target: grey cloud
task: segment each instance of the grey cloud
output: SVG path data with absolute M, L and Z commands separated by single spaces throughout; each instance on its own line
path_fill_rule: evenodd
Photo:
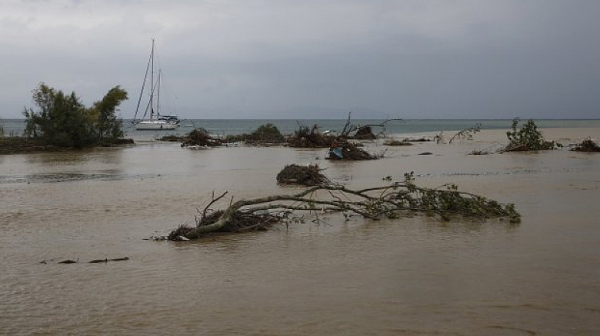
M 452 118 L 510 118 L 514 116 L 540 118 L 598 118 L 600 79 L 600 45 L 596 41 L 600 28 L 596 15 L 600 10 L 600 2 L 592 1 L 439 1 L 357 1 L 170 1 L 48 2 L 42 6 L 49 13 L 65 12 L 54 23 L 45 15 L 27 11 L 37 4 L 13 2 L 0 5 L 0 21 L 0 31 L 16 33 L 0 35 L 0 61 L 11 66 L 5 70 L 0 86 L 1 118 L 18 117 L 23 105 L 30 105 L 30 92 L 40 80 L 65 91 L 75 90 L 87 102 L 99 99 L 110 87 L 120 84 L 134 97 L 139 89 L 152 36 L 156 37 L 158 51 L 168 82 L 176 95 L 181 114 L 186 118 L 227 117 L 266 117 L 295 118 L 309 114 L 313 117 L 342 118 L 352 109 L 357 117 Z M 133 107 L 132 99 L 122 107 L 124 118 Z

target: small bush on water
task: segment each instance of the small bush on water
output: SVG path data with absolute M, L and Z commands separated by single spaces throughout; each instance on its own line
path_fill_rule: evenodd
M 267 123 L 258 127 L 255 131 L 249 134 L 227 135 L 224 141 L 227 143 L 245 141 L 243 142 L 258 143 L 279 143 L 284 142 L 285 138 L 284 137 L 276 126 L 271 123 Z
M 529 120 L 517 131 L 517 127 L 519 123 L 519 119 L 515 118 L 512 124 L 512 131 L 507 132 L 509 143 L 507 147 L 502 151 L 525 151 L 548 150 L 554 149 L 560 145 L 552 141 L 545 141 L 541 133 L 537 128 L 533 120 Z

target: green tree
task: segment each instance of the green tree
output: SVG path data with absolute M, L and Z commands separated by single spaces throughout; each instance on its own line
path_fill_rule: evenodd
M 519 118 L 514 118 L 512 125 L 512 131 L 507 131 L 507 137 L 509 141 L 509 145 L 503 151 L 527 151 L 548 150 L 553 149 L 559 145 L 551 141 L 544 140 L 542 133 L 538 130 L 534 120 L 528 120 L 519 130 L 517 127 L 519 123 Z
M 283 135 L 282 135 L 277 127 L 271 123 L 267 123 L 258 127 L 250 136 L 251 140 L 264 141 L 283 141 L 284 139 Z
M 117 108 L 121 103 L 123 101 L 127 99 L 127 92 L 118 86 L 116 86 L 109 90 L 102 100 L 95 102 L 90 110 L 90 116 L 94 122 L 98 140 L 101 141 L 107 139 L 115 139 L 123 136 L 122 125 L 122 121 L 118 119 L 115 113 Z
M 36 138 L 46 144 L 62 147 L 75 147 L 79 148 L 97 144 L 107 139 L 115 139 L 123 135 L 121 121 L 116 119 L 115 112 L 116 108 L 123 100 L 127 99 L 127 93 L 118 86 L 111 89 L 102 100 L 98 101 L 89 109 L 84 106 L 74 92 L 68 95 L 59 90 L 50 87 L 41 82 L 38 87 L 34 89 L 32 97 L 37 109 L 27 108 L 23 111 L 26 121 L 25 136 Z
M 43 142 L 47 144 L 63 147 L 82 147 L 91 144 L 92 140 L 92 133 L 87 112 L 84 106 L 74 92 L 68 95 L 64 94 L 62 91 L 51 88 L 42 82 L 37 89 L 33 89 L 33 100 L 39 109 L 37 112 L 30 108 L 26 108 L 23 113 L 26 118 L 26 127 L 25 131 L 26 135 L 38 138 Z

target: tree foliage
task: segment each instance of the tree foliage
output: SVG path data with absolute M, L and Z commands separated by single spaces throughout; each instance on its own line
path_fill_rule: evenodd
M 227 135 L 224 142 L 230 143 L 235 142 L 243 141 L 249 143 L 280 143 L 285 141 L 285 138 L 274 124 L 268 123 L 259 126 L 256 130 L 249 134 L 245 133 L 243 134 L 231 135 Z
M 108 93 L 104 96 L 102 100 L 95 102 L 90 110 L 90 114 L 95 125 L 95 129 L 99 140 L 119 138 L 123 136 L 122 125 L 122 121 L 118 119 L 115 112 L 120 103 L 128 98 L 126 91 L 120 88 L 120 86 L 116 86 L 108 91 Z
M 118 86 L 111 89 L 103 99 L 93 104 L 92 108 L 86 108 L 74 92 L 66 94 L 41 82 L 38 87 L 33 90 L 32 99 L 37 107 L 37 111 L 32 108 L 25 108 L 23 114 L 26 119 L 25 135 L 35 138 L 45 144 L 62 147 L 75 147 L 79 148 L 97 144 L 107 140 L 116 139 L 123 136 L 121 121 L 116 118 L 115 112 L 118 105 L 127 98 L 127 93 Z
M 551 141 L 545 141 L 541 133 L 537 128 L 533 120 L 528 120 L 519 130 L 517 127 L 519 123 L 519 119 L 515 118 L 512 124 L 512 131 L 508 131 L 507 135 L 509 142 L 508 146 L 503 151 L 525 151 L 548 150 L 553 149 L 558 145 Z
M 267 123 L 267 124 L 259 126 L 250 136 L 251 140 L 262 141 L 275 141 L 280 142 L 284 141 L 284 137 L 276 126 L 271 123 Z

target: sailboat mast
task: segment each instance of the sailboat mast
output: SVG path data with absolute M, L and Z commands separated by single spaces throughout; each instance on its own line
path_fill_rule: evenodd
M 154 115 L 153 105 L 154 85 L 153 77 L 154 73 L 154 39 L 152 39 L 151 56 L 151 77 L 150 84 L 151 82 L 150 95 L 150 104 L 151 112 L 150 119 L 153 119 Z
M 161 71 L 160 67 L 158 71 L 157 90 L 157 110 L 156 112 L 157 116 L 160 116 L 160 96 L 161 78 Z

